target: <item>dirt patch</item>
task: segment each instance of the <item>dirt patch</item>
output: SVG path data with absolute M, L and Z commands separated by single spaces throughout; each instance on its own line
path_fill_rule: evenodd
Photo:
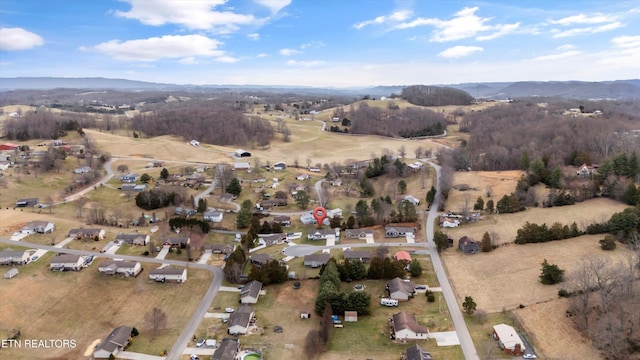
M 521 171 L 499 171 L 495 172 L 479 171 L 471 171 L 467 172 L 458 172 L 454 173 L 453 184 L 454 189 L 450 191 L 445 207 L 449 211 L 461 211 L 466 206 L 472 209 L 474 204 L 479 196 L 483 198 L 486 204 L 487 200 L 492 199 L 496 202 L 502 197 L 515 191 L 517 182 L 524 173 Z M 460 191 L 455 189 L 462 186 Z M 491 197 L 486 195 L 491 192 Z

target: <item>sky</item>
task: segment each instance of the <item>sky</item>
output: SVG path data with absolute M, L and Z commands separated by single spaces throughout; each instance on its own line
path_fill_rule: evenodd
M 608 81 L 640 78 L 640 1 L 508 0 L 500 1 L 414 0 L 67 0 L 0 0 L 0 77 L 102 77 L 176 84 L 211 85 L 279 85 L 346 88 L 384 85 L 451 84 L 470 82 L 553 81 Z

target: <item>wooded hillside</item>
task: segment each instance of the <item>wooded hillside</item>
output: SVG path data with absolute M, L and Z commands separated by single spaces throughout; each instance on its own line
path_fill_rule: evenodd
M 377 107 L 371 107 L 364 103 L 356 109 L 349 110 L 349 118 L 352 124 L 350 132 L 356 134 L 367 134 L 387 136 L 416 137 L 422 136 L 441 135 L 446 127 L 446 121 L 443 115 L 435 112 L 431 110 L 411 107 L 404 109 L 384 109 Z
M 401 97 L 410 103 L 415 105 L 426 106 L 464 105 L 468 105 L 472 103 L 473 97 L 466 92 L 462 90 L 446 87 L 440 87 L 420 85 L 415 85 L 404 88 L 401 93 Z

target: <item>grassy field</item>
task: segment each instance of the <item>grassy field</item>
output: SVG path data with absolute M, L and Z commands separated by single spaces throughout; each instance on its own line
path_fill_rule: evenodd
M 20 329 L 22 339 L 74 339 L 77 343 L 76 349 L 2 349 L 3 357 L 14 359 L 73 359 L 82 358 L 85 351 L 97 339 L 103 338 L 115 327 L 121 325 L 136 326 L 142 335 L 135 338 L 129 350 L 158 355 L 162 350 L 169 349 L 196 307 L 211 281 L 211 276 L 207 271 L 189 270 L 189 281 L 183 284 L 159 284 L 149 280 L 145 273 L 154 265 L 143 265 L 146 269 L 136 278 L 106 277 L 98 273 L 96 263 L 81 272 L 52 272 L 48 270 L 48 260 L 52 253 L 48 253 L 40 260 L 21 268 L 21 274 L 10 281 L 4 281 L 0 289 L 0 315 L 2 330 Z M 144 319 L 145 315 L 152 307 L 160 307 L 167 315 L 167 328 L 153 337 Z

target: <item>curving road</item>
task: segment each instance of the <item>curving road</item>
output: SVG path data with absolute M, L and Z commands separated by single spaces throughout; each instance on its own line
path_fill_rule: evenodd
M 209 265 L 175 260 L 158 259 L 150 257 L 103 253 L 81 250 L 69 249 L 65 248 L 63 249 L 53 246 L 37 244 L 20 241 L 16 241 L 4 238 L 0 238 L 0 243 L 23 246 L 44 250 L 56 252 L 64 251 L 65 253 L 77 255 L 92 255 L 96 258 L 120 259 L 141 262 L 183 266 L 188 268 L 203 269 L 211 272 L 213 276 L 213 280 L 191 318 L 182 331 L 180 335 L 167 355 L 167 359 L 179 359 L 182 355 L 189 341 L 192 337 L 207 311 L 209 306 L 214 299 L 221 285 L 223 277 L 223 272 L 221 268 Z
M 436 246 L 434 240 L 434 233 L 435 221 L 438 215 L 438 210 L 441 200 L 439 195 L 441 182 L 440 180 L 441 174 L 441 167 L 429 160 L 425 161 L 432 166 L 436 171 L 436 186 L 437 194 L 429 210 L 426 226 L 427 242 L 432 263 L 450 313 L 465 359 L 470 360 L 479 360 L 478 355 L 459 306 L 443 266 Z

